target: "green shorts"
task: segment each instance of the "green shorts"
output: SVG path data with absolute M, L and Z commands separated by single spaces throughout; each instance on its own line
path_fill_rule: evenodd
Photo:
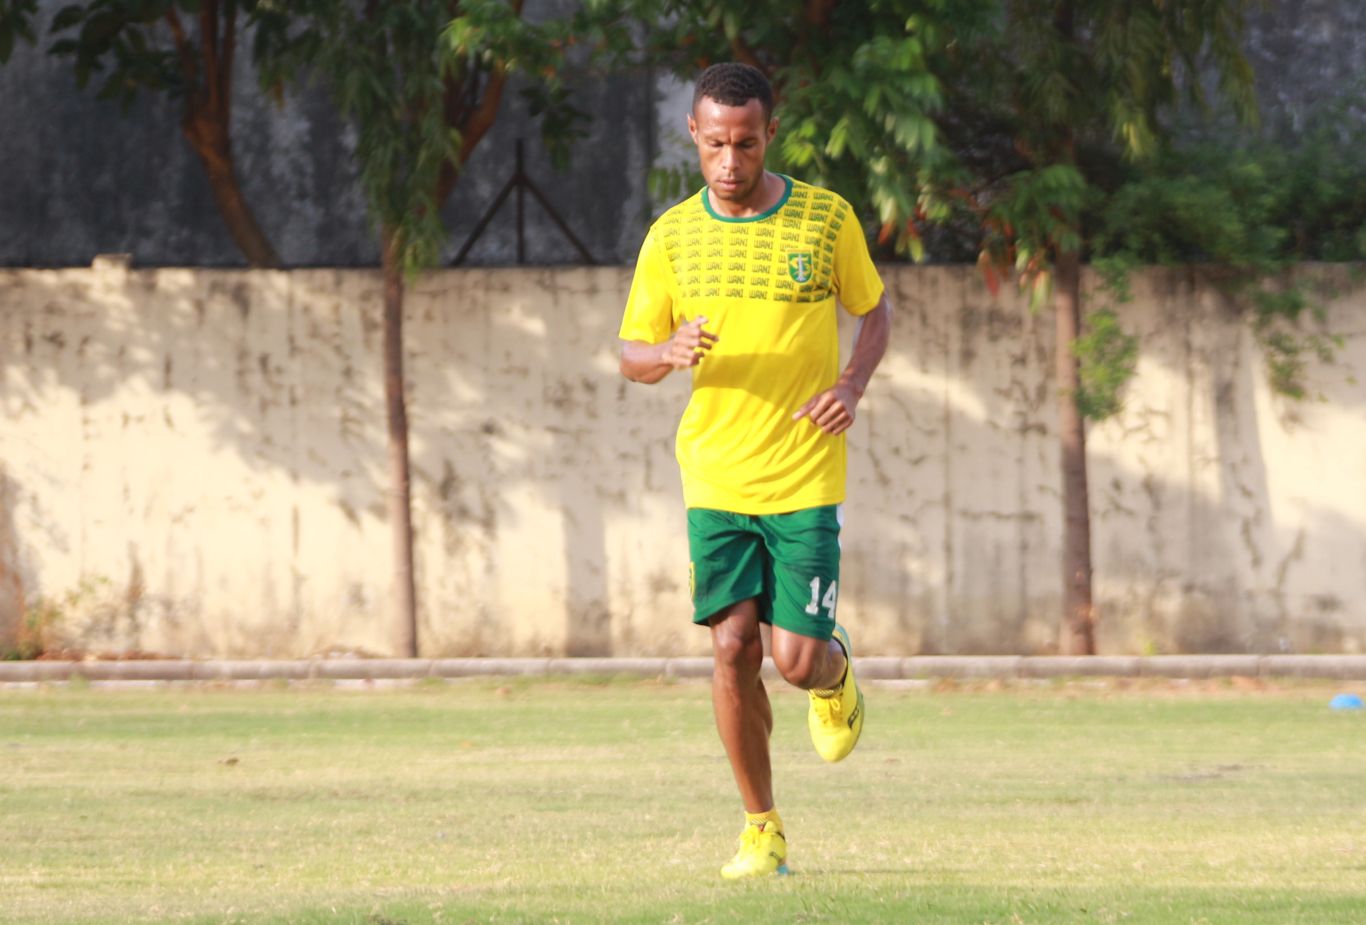
M 747 515 L 702 508 L 689 508 L 687 514 L 690 555 L 690 584 L 696 624 L 705 624 L 715 614 L 738 602 L 756 597 L 761 620 L 803 636 L 829 640 L 835 624 L 840 560 L 840 512 L 837 504 L 774 515 Z

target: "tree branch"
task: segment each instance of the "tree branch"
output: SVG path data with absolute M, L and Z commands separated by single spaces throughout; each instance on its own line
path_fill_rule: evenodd
M 459 128 L 469 117 L 469 107 L 465 100 L 466 92 L 466 82 L 449 74 L 444 78 L 443 115 L 445 126 Z M 438 177 L 435 201 L 438 210 L 442 207 L 452 191 L 458 178 L 458 167 L 449 160 L 442 164 Z M 472 79 L 471 86 L 476 82 Z
M 204 66 L 204 82 L 202 93 L 211 108 L 217 109 L 219 90 L 218 28 L 217 17 L 218 0 L 204 0 L 200 8 L 200 36 Z
M 755 53 L 738 33 L 730 42 L 732 53 L 737 61 L 754 67 L 764 72 L 767 76 L 771 76 L 769 69 L 760 61 Z
M 446 107 L 447 118 L 459 116 L 460 122 L 452 121 L 447 124 L 461 133 L 461 143 L 454 163 L 448 162 L 442 166 L 438 179 L 436 193 L 436 208 L 440 209 L 453 190 L 460 170 L 472 154 L 475 148 L 494 123 L 508 75 L 502 63 L 493 66 L 478 103 L 471 109 L 463 100 L 464 92 L 458 94 L 462 99 L 458 107 L 452 107 L 451 84 L 447 84 Z M 520 18 L 524 0 L 513 0 L 511 7 L 514 14 Z M 462 91 L 466 81 L 471 86 L 477 86 L 477 74 L 471 72 L 460 84 Z
M 807 0 L 805 8 L 805 20 L 812 29 L 823 29 L 827 27 L 835 4 L 835 0 Z
M 183 26 L 174 7 L 170 7 L 165 15 L 173 36 L 182 73 L 188 85 L 192 88 L 196 79 L 196 66 L 193 52 Z
M 221 95 L 223 110 L 225 117 L 229 114 L 231 106 L 231 90 L 236 40 L 237 8 L 235 0 L 228 0 L 226 14 L 225 34 L 223 39 L 222 62 L 219 80 L 219 91 Z
M 830 17 L 837 0 L 806 0 L 803 12 L 803 23 L 797 27 L 798 34 L 795 39 L 794 47 L 800 49 L 809 60 L 813 73 L 819 75 L 822 69 L 819 56 L 810 55 L 808 50 L 812 36 L 822 34 L 828 30 Z
M 455 126 L 461 130 L 462 137 L 460 150 L 458 156 L 460 167 L 465 163 L 478 143 L 494 123 L 507 77 L 506 69 L 501 64 L 494 67 L 485 86 L 478 105 L 467 117 L 463 126 Z
M 458 127 L 468 115 L 469 107 L 466 100 L 467 90 L 467 84 L 465 80 L 448 73 L 443 79 L 443 117 L 447 126 Z M 469 92 L 474 92 L 477 88 L 473 83 L 468 88 Z

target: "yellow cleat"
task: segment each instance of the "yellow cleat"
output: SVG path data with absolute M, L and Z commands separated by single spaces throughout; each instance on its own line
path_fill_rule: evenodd
M 734 858 L 721 869 L 721 876 L 728 880 L 734 880 L 772 875 L 785 875 L 789 872 L 786 864 L 787 846 L 783 832 L 775 828 L 747 824 L 739 840 L 739 848 Z
M 828 762 L 838 762 L 850 753 L 858 742 L 864 724 L 864 698 L 855 681 L 850 641 L 846 630 L 837 624 L 833 635 L 844 650 L 847 666 L 845 678 L 840 688 L 831 697 L 821 697 L 809 692 L 808 727 L 817 753 Z

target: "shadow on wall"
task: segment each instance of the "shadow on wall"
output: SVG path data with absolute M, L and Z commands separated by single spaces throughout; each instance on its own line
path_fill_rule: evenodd
M 0 654 L 15 651 L 20 643 L 21 625 L 25 610 L 24 604 L 25 594 L 22 579 L 23 570 L 19 561 L 20 546 L 14 523 L 13 513 L 16 499 L 15 488 L 4 468 L 0 466 Z
M 1121 637 L 1129 649 L 1171 651 L 1334 652 L 1366 650 L 1366 577 L 1351 561 L 1366 556 L 1366 491 L 1356 474 L 1366 465 L 1360 412 L 1366 393 L 1355 377 L 1366 341 L 1360 311 L 1352 311 L 1353 286 L 1349 267 L 1311 268 L 1309 282 L 1340 303 L 1329 324 L 1344 340 L 1340 364 L 1312 366 L 1306 371 L 1319 398 L 1301 402 L 1275 396 L 1268 389 L 1264 355 L 1228 295 L 1194 273 L 1146 274 L 1162 290 L 1153 310 L 1136 319 L 1152 364 L 1139 372 L 1146 382 L 1118 419 L 1101 426 L 1091 463 L 1102 493 L 1092 495 L 1092 509 L 1109 547 L 1097 560 L 1115 608 L 1136 614 L 1136 629 Z M 1143 476 L 1135 486 L 1134 468 Z
M 1175 274 L 1148 274 L 1161 298 L 1145 293 L 1126 322 L 1144 336 L 1144 364 L 1120 419 L 1092 428 L 1089 446 L 1095 580 L 1102 651 L 1356 651 L 1366 647 L 1366 580 L 1355 563 L 1366 555 L 1366 494 L 1353 476 L 1366 461 L 1341 459 L 1361 452 L 1361 424 L 1350 417 L 1363 396 L 1351 373 L 1365 339 L 1349 329 L 1341 367 L 1315 370 L 1328 400 L 1295 409 L 1303 422 L 1288 431 L 1283 407 L 1266 394 L 1259 353 L 1246 329 L 1206 286 L 1194 287 Z M 905 270 L 889 273 L 898 314 L 894 348 L 870 391 L 851 445 L 844 601 L 868 626 L 874 650 L 894 652 L 1046 652 L 1055 649 L 1060 599 L 1060 514 L 1050 316 L 1035 317 L 1015 300 L 992 301 L 971 270 Z M 1344 302 L 1333 323 L 1350 326 L 1357 317 Z
M 3 312 L 7 418 L 27 439 L 14 455 L 20 543 L 44 554 L 26 557 L 28 593 L 59 593 L 95 576 L 117 584 L 128 601 L 124 647 L 168 646 L 175 653 L 296 652 L 304 610 L 327 607 L 337 620 L 305 647 L 373 639 L 371 626 L 386 605 L 362 579 L 318 597 L 310 582 L 303 531 L 311 527 L 331 532 L 328 554 L 366 564 L 368 541 L 346 542 L 384 518 L 384 422 L 379 356 L 378 283 L 372 274 L 330 275 L 331 299 L 310 299 L 308 283 L 295 287 L 289 274 L 174 270 L 132 271 L 112 267 L 102 271 L 29 271 L 12 290 L 25 301 Z M 305 521 L 311 504 L 327 510 L 322 526 Z M 351 621 L 368 624 L 353 634 Z
M 16 568 L 30 593 L 63 593 L 96 576 L 129 602 L 112 647 L 199 654 L 312 654 L 338 648 L 381 653 L 388 650 L 390 562 L 378 278 L 367 272 L 248 273 L 113 269 L 12 274 L 20 301 L 2 315 L 10 441 L 21 547 L 35 551 Z M 645 425 L 676 416 L 678 389 L 629 396 L 615 371 L 615 322 L 630 276 L 617 268 L 552 272 L 461 271 L 433 275 L 410 294 L 406 342 L 420 615 L 427 654 L 608 654 L 635 643 L 636 605 L 612 606 L 603 527 L 617 504 L 641 505 L 633 480 L 668 497 L 673 478 L 658 484 L 669 437 L 646 437 L 623 451 L 614 437 L 628 414 Z M 644 586 L 654 597 L 682 587 L 682 581 L 648 572 Z M 676 652 L 685 644 L 669 632 L 649 635 L 645 645 Z M 619 475 L 622 458 L 646 463 L 625 480 Z
M 0 299 L 6 479 L 0 549 L 20 595 L 58 597 L 94 578 L 106 581 L 110 600 L 70 628 L 110 646 L 178 654 L 274 656 L 389 651 L 391 571 L 378 276 L 372 272 L 124 270 L 4 273 Z M 702 654 L 708 640 L 689 623 L 684 515 L 671 441 L 687 392 L 686 376 L 641 388 L 618 376 L 615 335 L 631 271 L 604 269 L 440 272 L 410 291 L 406 337 L 420 633 L 426 655 Z M 1245 326 L 1227 317 L 1207 288 L 1156 272 L 1125 320 L 1145 338 L 1142 366 L 1123 415 L 1091 430 L 1090 457 L 1100 644 L 1104 651 L 1349 651 L 1366 645 L 1366 537 L 1359 384 L 1325 376 L 1326 402 L 1306 403 L 1293 426 L 1261 385 L 1262 370 Z M 841 602 L 869 654 L 1047 652 L 1055 646 L 1060 598 L 1060 522 L 1050 320 L 1013 299 L 992 300 L 972 268 L 893 268 L 887 274 L 897 312 L 894 348 L 879 371 L 852 437 Z M 1363 331 L 1348 331 L 1344 368 L 1360 367 Z M 1352 321 L 1357 290 L 1334 316 Z
M 686 623 L 660 626 L 652 611 L 686 611 L 686 555 L 662 568 L 657 555 L 636 556 L 635 551 L 655 538 L 622 521 L 639 522 L 643 505 L 676 504 L 678 523 L 683 521 L 675 475 L 659 478 L 672 467 L 672 426 L 686 398 L 682 381 L 650 389 L 629 386 L 617 373 L 616 328 L 630 281 L 629 270 L 604 268 L 550 271 L 458 271 L 434 275 L 412 297 L 414 368 L 426 368 L 412 394 L 415 486 L 420 495 L 423 571 L 429 635 L 436 650 L 456 654 L 666 654 L 687 651 Z

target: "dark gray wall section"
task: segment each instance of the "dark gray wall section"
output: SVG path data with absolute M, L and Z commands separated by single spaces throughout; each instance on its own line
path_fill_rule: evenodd
M 163 97 L 142 95 L 125 116 L 120 109 L 76 88 L 70 65 L 36 48 L 23 48 L 0 73 L 0 176 L 0 260 L 9 265 L 82 265 L 101 252 L 129 252 L 139 264 L 231 266 L 244 262 L 221 223 L 200 164 L 180 134 L 178 104 Z M 327 100 L 317 93 L 290 100 L 279 110 L 263 100 L 248 69 L 239 67 L 234 89 L 234 150 L 243 191 L 284 260 L 295 265 L 333 260 L 344 265 L 369 262 L 375 249 L 367 232 L 362 201 L 354 182 L 345 133 Z M 44 25 L 56 3 L 44 4 Z
M 98 253 L 129 252 L 140 265 L 238 266 L 243 262 L 223 227 L 198 162 L 180 136 L 178 107 L 167 99 L 142 98 L 127 115 L 75 88 L 69 66 L 37 49 L 20 48 L 0 73 L 0 266 L 86 265 Z M 655 87 L 649 79 L 624 77 L 582 85 L 577 105 L 594 115 L 590 137 L 579 144 L 567 172 L 552 171 L 515 87 L 509 87 L 498 122 L 468 166 L 445 213 L 450 234 L 445 259 L 452 257 L 511 172 L 515 139 L 526 138 L 529 172 L 600 263 L 631 262 L 649 218 L 646 176 L 654 155 Z M 352 138 L 321 91 L 304 91 L 277 107 L 262 98 L 243 54 L 234 92 L 236 157 L 244 192 L 287 265 L 373 265 L 377 252 L 351 161 Z M 1252 17 L 1248 43 L 1268 126 L 1297 125 L 1313 105 L 1343 93 L 1366 72 L 1366 5 L 1359 0 L 1278 0 Z M 531 263 L 576 263 L 579 257 L 529 197 L 526 206 L 527 259 Z M 465 262 L 474 265 L 511 264 L 516 258 L 513 202 L 508 202 Z M 46 0 L 43 24 L 67 0 Z
M 1273 0 L 1265 10 L 1250 18 L 1247 53 L 1256 75 L 1264 123 L 1277 128 L 1299 129 L 1308 113 L 1317 105 L 1351 92 L 1357 93 L 1356 119 L 1366 118 L 1366 112 L 1360 107 L 1366 90 L 1366 3 L 1361 0 Z
M 160 97 L 142 96 L 127 113 L 76 88 L 70 65 L 36 48 L 20 47 L 0 73 L 0 266 L 86 265 L 99 253 L 130 253 L 138 265 L 241 266 L 244 262 L 221 222 L 200 163 L 180 134 L 178 104 Z M 577 145 L 568 171 L 553 171 L 515 83 L 508 87 L 497 123 L 475 152 L 444 213 L 451 234 L 445 259 L 451 259 L 513 170 L 515 139 L 525 137 L 528 173 L 599 262 L 614 263 L 633 257 L 647 221 L 646 180 L 654 102 L 650 82 L 626 77 L 578 85 L 576 106 L 594 114 L 589 136 Z M 239 181 L 259 221 L 287 265 L 373 265 L 378 253 L 351 158 L 355 138 L 318 87 L 290 95 L 281 107 L 262 96 L 244 52 L 235 75 L 233 138 Z M 526 197 L 526 256 L 530 263 L 577 263 L 580 257 L 531 198 Z M 505 265 L 516 261 L 514 202 L 510 199 L 466 259 L 466 264 Z M 53 12 L 70 0 L 47 0 L 40 15 L 44 29 Z

